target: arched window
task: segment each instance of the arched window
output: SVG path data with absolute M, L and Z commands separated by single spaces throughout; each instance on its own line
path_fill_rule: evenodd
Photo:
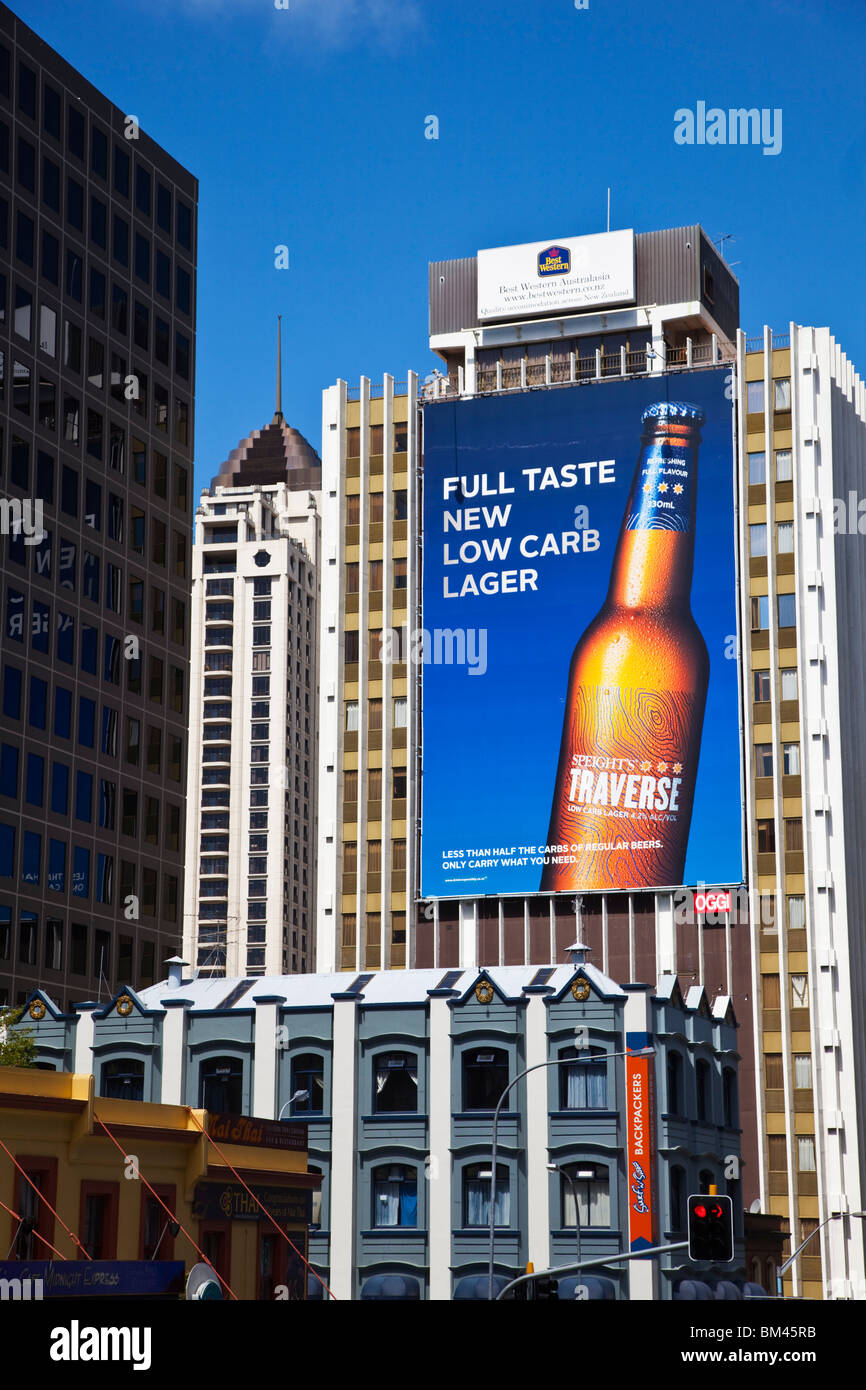
M 403 1052 L 379 1053 L 374 1060 L 373 1112 L 377 1113 L 396 1112 L 417 1112 L 418 1106 L 417 1056 Z
M 374 1168 L 372 1178 L 373 1226 L 377 1228 L 388 1227 L 417 1227 L 418 1204 L 417 1199 L 417 1169 L 400 1164 L 391 1164 Z
M 738 1123 L 737 1075 L 734 1068 L 726 1067 L 723 1072 L 723 1090 L 724 1122 L 725 1128 L 736 1128 Z
M 207 1060 L 202 1063 L 200 1071 L 199 1107 L 215 1113 L 241 1114 L 243 1110 L 243 1061 L 228 1055 Z
M 101 1080 L 100 1093 L 103 1097 L 108 1098 L 142 1101 L 144 1097 L 144 1062 L 137 1059 L 123 1058 L 104 1062 L 101 1069 Z
M 559 1050 L 559 1058 L 574 1058 L 574 1065 L 559 1066 L 560 1080 L 560 1109 L 607 1109 L 607 1067 L 604 1050 L 598 1047 L 580 1050 L 570 1047 Z
M 322 1057 L 316 1054 L 300 1054 L 292 1059 L 291 1068 L 291 1096 L 300 1091 L 307 1093 L 305 1098 L 294 1102 L 291 1107 L 292 1115 L 313 1114 L 322 1114 L 324 1110 L 324 1063 Z
M 462 1058 L 463 1111 L 494 1111 L 509 1081 L 508 1055 L 504 1049 L 482 1047 L 465 1049 Z
M 610 1226 L 610 1196 L 609 1169 L 604 1165 L 585 1163 L 569 1164 L 560 1170 L 561 1186 L 561 1207 L 563 1228 L 575 1227 L 577 1215 L 581 1228 Z
M 489 1164 L 475 1164 L 463 1168 L 463 1221 L 465 1227 L 488 1227 L 490 1220 L 490 1204 L 491 1170 Z M 496 1193 L 494 1225 L 504 1227 L 510 1225 L 510 1194 L 509 1171 L 505 1165 L 497 1165 Z
M 710 1118 L 711 1103 L 710 1088 L 710 1070 L 709 1063 L 703 1059 L 699 1059 L 695 1066 L 697 1113 L 697 1122 L 707 1122 Z
M 709 1193 L 711 1186 L 716 1182 L 713 1173 L 709 1170 L 701 1170 L 699 1174 L 699 1185 L 698 1190 L 702 1193 Z
M 679 1166 L 673 1166 L 670 1171 L 669 1189 L 670 1205 L 670 1228 L 672 1233 L 686 1230 L 685 1171 Z
M 667 1110 L 669 1114 L 676 1115 L 682 1113 L 682 1059 L 679 1053 L 672 1051 L 667 1055 Z

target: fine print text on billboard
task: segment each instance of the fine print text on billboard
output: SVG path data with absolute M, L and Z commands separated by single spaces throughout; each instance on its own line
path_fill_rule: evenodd
M 426 897 L 557 891 L 619 891 L 741 881 L 742 859 L 731 393 L 724 368 L 429 404 L 424 413 L 423 628 L 439 637 L 423 675 L 422 894 Z M 486 658 L 470 667 L 448 660 L 460 635 Z

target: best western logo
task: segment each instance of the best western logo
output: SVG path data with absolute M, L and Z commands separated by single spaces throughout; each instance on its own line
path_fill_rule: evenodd
M 538 272 L 540 276 L 567 274 L 571 268 L 571 253 L 567 247 L 551 246 L 538 253 Z

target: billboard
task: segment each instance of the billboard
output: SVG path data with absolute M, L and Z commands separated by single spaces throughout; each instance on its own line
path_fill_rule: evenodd
M 422 642 L 422 785 L 421 895 L 427 898 L 568 891 L 622 891 L 742 881 L 741 751 L 738 691 L 732 392 L 727 368 L 708 369 L 429 404 L 424 409 L 423 617 Z
M 651 1056 L 630 1056 L 626 1058 L 627 1152 L 629 1223 L 629 1251 L 651 1248 L 654 1244 L 654 1135 L 655 1113 L 652 1062 Z
M 568 238 L 555 242 L 540 242 L 478 251 L 477 257 L 478 293 L 477 309 L 479 320 L 496 320 L 518 315 L 554 313 L 593 306 L 632 303 L 635 298 L 635 241 L 632 229 Z

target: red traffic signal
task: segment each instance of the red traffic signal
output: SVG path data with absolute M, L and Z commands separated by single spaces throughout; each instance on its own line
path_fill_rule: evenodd
M 688 1198 L 688 1256 L 691 1260 L 718 1263 L 728 1263 L 734 1260 L 733 1207 L 731 1197 L 695 1193 Z

